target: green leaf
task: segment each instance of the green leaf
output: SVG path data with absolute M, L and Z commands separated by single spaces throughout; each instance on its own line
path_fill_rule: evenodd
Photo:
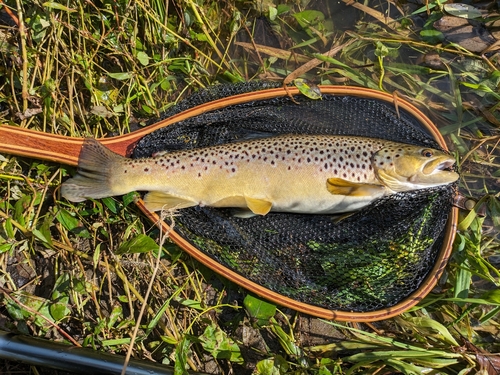
M 186 368 L 187 361 L 189 352 L 190 342 L 186 337 L 182 337 L 184 338 L 176 345 L 175 354 L 174 375 L 188 375 Z
M 23 226 L 25 226 L 27 221 L 26 220 L 25 216 L 27 207 L 30 205 L 31 200 L 31 196 L 27 195 L 23 195 L 15 204 L 14 207 L 14 220 L 16 221 Z
M 273 21 L 276 19 L 278 13 L 278 9 L 273 5 L 270 5 L 269 8 L 269 18 L 272 22 Z
M 448 4 L 445 4 L 443 8 L 444 8 L 445 12 L 453 16 L 468 19 L 480 18 L 482 15 L 479 9 L 469 5 L 460 3 L 452 3 Z
M 493 223 L 493 226 L 497 228 L 497 230 L 500 229 L 500 203 L 499 199 L 494 196 L 490 196 L 487 203 L 487 208 L 490 214 L 491 219 Z
M 16 247 L 17 246 L 13 243 L 6 243 L 1 245 L 0 246 L 0 254 L 2 254 L 8 252 L 12 249 Z
M 140 234 L 130 240 L 123 242 L 116 252 L 119 255 L 127 253 L 143 253 L 158 249 L 158 244 L 151 238 L 144 234 Z
M 256 371 L 255 375 L 281 375 L 287 373 L 289 366 L 285 359 L 282 356 L 278 355 L 274 358 L 266 359 L 258 362 L 256 365 Z
M 102 343 L 103 346 L 115 347 L 116 346 L 126 345 L 130 343 L 131 339 L 129 338 L 118 338 L 120 339 L 115 339 L 103 340 Z
M 134 202 L 138 196 L 138 195 L 135 191 L 124 195 L 122 198 L 123 204 L 125 207 Z
M 212 354 L 212 356 L 218 359 L 226 359 L 235 363 L 243 363 L 243 357 L 241 356 L 241 352 L 237 344 L 233 342 L 222 329 L 213 323 L 211 325 L 207 326 L 203 334 L 199 338 L 202 345 L 205 350 Z
M 107 328 L 112 328 L 118 320 L 123 318 L 123 310 L 121 305 L 116 305 L 113 309 L 110 315 L 107 320 Z
M 136 56 L 139 61 L 143 66 L 147 66 L 149 63 L 149 59 L 150 59 L 148 55 L 144 52 L 143 51 L 139 51 Z
M 69 300 L 68 296 L 68 292 L 71 288 L 70 282 L 71 280 L 69 273 L 62 273 L 57 279 L 53 288 L 52 294 L 51 297 L 53 300 L 59 300 L 65 297 L 68 301 Z
M 493 303 L 500 304 L 500 289 L 492 289 L 494 290 L 489 290 L 482 294 L 481 298 L 485 300 L 487 300 Z
M 276 311 L 276 306 L 273 304 L 264 301 L 249 294 L 244 299 L 243 303 L 246 309 L 251 317 L 257 320 L 257 325 L 263 325 L 269 323 L 269 320 L 275 315 Z
M 59 321 L 70 315 L 71 311 L 68 307 L 68 303 L 56 302 L 55 303 L 51 303 L 49 306 L 49 310 L 51 315 L 54 319 L 55 321 Z
M 426 29 L 419 32 L 421 37 L 430 41 L 440 41 L 444 40 L 444 36 L 443 33 L 437 30 L 431 29 Z
M 71 8 L 69 8 L 59 3 L 55 2 L 46 2 L 42 4 L 42 5 L 47 8 L 52 9 L 60 10 L 68 12 L 76 12 L 76 10 Z
M 4 229 L 8 239 L 14 239 L 15 235 L 15 231 L 12 223 L 12 219 L 9 217 L 5 220 L 4 225 Z
M 111 197 L 106 197 L 101 199 L 102 203 L 114 214 L 117 214 L 118 211 L 117 204 L 116 200 Z
M 153 114 L 153 109 L 151 107 L 144 104 L 143 106 L 142 104 L 142 109 L 148 114 Z
M 125 80 L 132 78 L 133 74 L 134 73 L 128 72 L 122 72 L 112 73 L 108 72 L 107 75 L 112 78 L 120 81 Z
M 389 55 L 389 51 L 388 47 L 384 44 L 378 41 L 376 43 L 375 55 L 379 57 L 384 57 L 388 55 Z
M 15 319 L 20 320 L 30 319 L 34 318 L 34 323 L 39 327 L 45 330 L 51 328 L 51 325 L 40 316 L 43 316 L 54 323 L 54 318 L 50 312 L 49 308 L 51 303 L 49 300 L 23 292 L 15 292 L 14 295 L 23 305 L 31 309 L 31 311 L 13 302 L 7 304 L 8 313 Z M 36 311 L 38 313 L 34 316 L 32 310 Z
M 34 236 L 36 238 L 41 241 L 50 246 L 52 245 L 52 241 L 49 233 L 49 235 L 48 235 L 38 229 L 34 229 L 33 228 L 32 233 Z
M 412 318 L 408 318 L 408 321 L 412 323 L 417 327 L 428 331 L 432 334 L 437 333 L 437 337 L 443 341 L 447 342 L 447 343 L 458 347 L 459 345 L 457 341 L 453 337 L 450 333 L 447 328 L 440 323 L 430 318 L 426 317 L 414 317 Z
M 298 88 L 301 93 L 310 99 L 317 100 L 322 98 L 321 92 L 320 91 L 318 87 L 314 85 L 310 85 L 306 80 L 298 78 L 293 81 L 294 85 Z
M 57 212 L 56 217 L 56 219 L 63 227 L 69 231 L 71 231 L 76 228 L 80 225 L 79 220 L 75 218 L 72 214 L 63 208 L 62 208 Z
M 307 10 L 300 12 L 296 13 L 293 15 L 299 24 L 302 28 L 306 28 L 310 25 L 314 25 L 318 23 L 319 22 L 324 21 L 325 18 L 323 13 L 319 11 L 315 10 Z

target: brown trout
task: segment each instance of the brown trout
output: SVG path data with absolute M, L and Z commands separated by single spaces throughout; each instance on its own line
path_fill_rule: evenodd
M 451 169 L 455 162 L 454 158 L 441 151 L 378 139 L 346 136 L 311 135 L 282 135 L 275 137 L 226 144 L 203 148 L 171 152 L 150 158 L 138 159 L 125 158 L 109 150 L 94 139 L 86 139 L 80 153 L 78 174 L 61 185 L 62 196 L 71 201 L 78 202 L 90 198 L 94 199 L 124 194 L 134 191 L 149 191 L 144 200 L 147 208 L 152 211 L 167 209 L 180 209 L 197 205 L 216 207 L 233 207 L 251 210 L 250 214 L 264 215 L 271 211 L 276 212 L 323 214 L 342 213 L 356 211 L 385 195 L 453 183 L 460 176 Z

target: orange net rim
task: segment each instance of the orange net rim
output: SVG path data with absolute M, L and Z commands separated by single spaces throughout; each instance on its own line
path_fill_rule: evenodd
M 439 253 L 434 266 L 418 289 L 405 299 L 394 306 L 384 309 L 367 312 L 354 312 L 331 310 L 297 301 L 270 290 L 249 280 L 217 262 L 196 248 L 168 226 L 157 214 L 146 209 L 142 200 L 138 200 L 137 204 L 141 211 L 165 233 L 169 233 L 169 237 L 181 248 L 198 261 L 229 280 L 254 293 L 274 303 L 317 317 L 331 320 L 346 321 L 367 322 L 385 319 L 398 315 L 419 303 L 435 286 L 443 273 L 450 256 L 453 242 L 456 234 L 458 215 L 458 208 L 453 207 L 449 215 L 442 247 Z M 294 88 L 277 88 L 241 94 L 203 104 L 161 121 L 148 127 L 147 133 L 197 115 L 229 106 L 254 101 L 271 99 L 284 96 L 300 94 L 299 89 Z M 447 146 L 442 136 L 431 120 L 412 104 L 398 97 L 382 92 L 361 87 L 341 86 L 320 86 L 320 90 L 324 94 L 344 96 L 355 96 L 383 101 L 405 110 L 419 121 L 422 126 L 427 129 L 443 149 L 447 150 Z M 128 135 L 118 138 L 124 138 Z

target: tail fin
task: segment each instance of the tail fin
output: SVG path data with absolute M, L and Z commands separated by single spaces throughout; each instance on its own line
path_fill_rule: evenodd
M 61 191 L 62 196 L 72 202 L 80 202 L 86 199 L 91 198 L 97 199 L 116 195 L 113 191 L 111 184 L 111 175 L 115 169 L 117 164 L 123 157 L 111 151 L 94 139 L 88 137 L 83 143 L 78 162 L 78 171 L 76 175 L 62 184 Z

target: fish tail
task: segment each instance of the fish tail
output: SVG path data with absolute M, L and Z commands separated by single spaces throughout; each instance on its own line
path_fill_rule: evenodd
M 80 202 L 90 198 L 97 199 L 120 194 L 114 191 L 111 180 L 113 171 L 116 170 L 116 165 L 121 162 L 125 158 L 109 150 L 96 140 L 91 138 L 86 138 L 83 143 L 79 158 L 77 174 L 62 184 L 61 189 L 62 196 L 68 200 L 74 202 Z

